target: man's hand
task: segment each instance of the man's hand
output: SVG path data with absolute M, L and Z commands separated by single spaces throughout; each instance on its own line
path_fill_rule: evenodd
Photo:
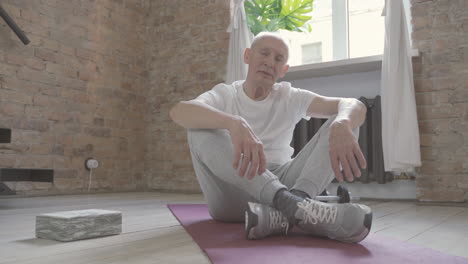
M 252 179 L 257 173 L 260 174 L 266 170 L 266 160 L 263 148 L 263 144 L 255 134 L 250 126 L 243 118 L 239 117 L 229 129 L 234 150 L 234 158 L 233 167 L 237 170 L 240 164 L 239 176 L 243 177 L 250 163 L 250 169 L 247 175 L 248 179 Z
M 331 164 L 337 180 L 341 182 L 346 178 L 349 182 L 361 176 L 361 172 L 356 161 L 357 160 L 361 168 L 366 168 L 366 161 L 363 155 L 356 139 L 353 134 L 350 126 L 348 120 L 335 120 L 330 127 L 330 133 L 329 140 Z M 340 168 L 340 165 L 342 166 L 343 173 Z

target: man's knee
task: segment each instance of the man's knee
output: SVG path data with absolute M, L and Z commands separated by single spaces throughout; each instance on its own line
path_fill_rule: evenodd
M 218 129 L 188 129 L 187 134 L 188 132 L 188 137 L 190 148 L 195 148 L 204 147 L 208 144 L 212 145 L 215 144 L 217 145 L 229 143 L 230 139 L 229 135 L 226 130 Z
M 245 210 L 247 209 L 231 208 L 227 207 L 225 208 L 209 208 L 209 213 L 213 220 L 219 221 L 222 222 L 243 222 L 245 217 Z
M 322 136 L 323 141 L 324 140 L 328 140 L 329 138 L 331 125 L 332 125 L 336 118 L 336 115 L 335 115 L 331 117 L 321 126 L 321 127 L 318 132 L 325 136 L 326 137 Z M 358 139 L 359 137 L 359 127 L 357 127 L 351 130 L 355 138 Z
M 359 140 L 359 129 L 361 128 L 357 127 L 352 130 L 353 134 L 357 140 L 358 138 Z

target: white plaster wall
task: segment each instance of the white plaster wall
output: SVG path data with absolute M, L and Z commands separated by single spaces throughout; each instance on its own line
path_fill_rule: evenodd
M 314 78 L 291 81 L 293 87 L 295 87 L 309 90 L 325 96 L 346 97 L 358 98 L 362 96 L 369 98 L 373 98 L 380 94 L 380 69 L 379 71 L 365 72 L 341 75 Z

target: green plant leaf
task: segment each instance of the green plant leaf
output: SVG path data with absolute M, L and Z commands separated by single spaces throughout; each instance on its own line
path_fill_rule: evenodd
M 295 31 L 301 31 L 299 28 L 312 18 L 312 17 L 308 15 L 312 12 L 313 8 L 313 0 L 281 0 L 282 9 L 281 10 L 280 16 L 284 19 L 285 29 Z
M 244 5 L 247 16 L 247 20 L 249 28 L 254 35 L 256 35 L 263 31 L 276 31 L 280 29 L 284 29 L 292 31 L 297 31 L 302 32 L 304 29 L 305 23 L 312 18 L 308 15 L 312 10 L 314 0 L 245 0 Z
M 269 23 L 265 25 L 265 30 L 263 31 L 273 32 L 277 31 L 282 28 L 282 20 L 279 18 L 274 18 L 276 19 L 272 19 Z
M 278 18 L 281 9 L 280 4 L 280 0 L 248 0 L 244 2 L 244 6 L 247 16 L 247 22 L 251 32 L 255 35 L 262 31 L 266 31 L 266 25 L 270 23 L 274 19 Z
M 244 5 L 247 15 L 248 13 L 248 18 L 259 20 L 264 24 L 268 24 L 268 21 L 279 16 L 281 9 L 279 0 L 247 0 Z

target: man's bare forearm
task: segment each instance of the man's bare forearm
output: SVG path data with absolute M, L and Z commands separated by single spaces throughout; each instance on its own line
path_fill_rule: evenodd
M 338 114 L 335 120 L 337 122 L 349 125 L 352 129 L 361 126 L 365 120 L 367 111 L 366 107 L 363 103 L 356 99 L 348 98 L 344 98 L 340 100 L 338 107 Z
M 192 101 L 181 101 L 174 106 L 170 111 L 170 116 L 173 121 L 185 128 L 213 129 L 226 129 L 230 130 L 235 122 L 239 119 L 238 117 L 225 113 L 214 108 L 206 104 L 200 102 Z

